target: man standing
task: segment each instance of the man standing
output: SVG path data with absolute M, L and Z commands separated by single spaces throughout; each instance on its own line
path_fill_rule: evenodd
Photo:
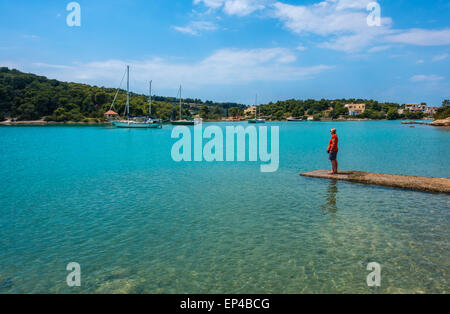
M 333 174 L 337 174 L 338 172 L 338 164 L 337 160 L 338 146 L 338 137 L 336 133 L 336 129 L 334 128 L 330 131 L 332 136 L 333 137 L 331 137 L 327 151 L 329 155 L 329 158 L 331 162 L 332 166 L 332 171 L 328 173 Z

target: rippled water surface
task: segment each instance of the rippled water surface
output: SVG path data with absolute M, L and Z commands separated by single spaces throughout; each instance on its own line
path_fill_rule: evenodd
M 426 126 L 408 127 L 396 122 L 343 122 L 333 123 L 267 123 L 280 126 L 280 167 L 276 173 L 260 173 L 259 162 L 231 163 L 175 163 L 171 157 L 171 125 L 159 130 L 123 130 L 106 127 L 0 127 L 0 293 L 296 293 L 347 292 L 366 293 L 415 292 L 448 293 L 450 276 L 449 231 L 450 196 L 299 177 L 300 172 L 330 167 L 325 153 L 331 126 L 337 127 L 340 141 L 339 161 L 341 169 L 414 175 L 450 177 L 450 131 Z M 68 288 L 66 282 L 66 264 L 77 261 L 82 267 L 82 288 Z M 381 288 L 368 288 L 366 282 L 368 262 L 379 262 L 382 267 Z

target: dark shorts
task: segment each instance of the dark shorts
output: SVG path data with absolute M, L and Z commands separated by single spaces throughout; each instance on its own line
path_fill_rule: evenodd
M 329 153 L 329 160 L 332 161 L 336 160 L 337 159 L 337 155 L 338 151 L 333 151 Z

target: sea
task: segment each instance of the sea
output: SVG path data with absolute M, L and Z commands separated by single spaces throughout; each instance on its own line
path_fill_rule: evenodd
M 419 176 L 450 177 L 450 130 L 424 125 L 404 125 L 399 121 L 347 121 L 343 122 L 268 122 L 257 127 L 278 128 L 279 164 L 275 172 L 261 172 L 262 161 L 174 161 L 171 151 L 178 138 L 172 138 L 173 126 L 166 125 L 161 129 L 119 129 L 105 125 L 88 126 L 76 125 L 0 127 L 0 293 L 149 293 L 153 294 L 218 293 L 450 293 L 450 195 L 439 194 L 302 177 L 299 173 L 331 167 L 326 150 L 329 142 L 331 128 L 336 128 L 339 139 L 339 169 Z M 378 286 L 368 286 L 368 278 L 371 274 L 370 262 L 380 265 Z M 73 269 L 67 267 L 71 262 L 79 265 L 80 286 L 69 286 Z M 244 122 L 232 123 L 203 123 L 203 127 L 218 126 L 224 133 L 227 126 L 250 126 Z

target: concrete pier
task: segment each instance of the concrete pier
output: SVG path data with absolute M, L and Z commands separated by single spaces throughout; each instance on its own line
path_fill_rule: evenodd
M 450 178 L 444 178 L 420 177 L 415 176 L 397 175 L 388 174 L 372 173 L 357 171 L 341 171 L 337 174 L 329 174 L 329 170 L 316 170 L 314 171 L 300 174 L 301 176 L 326 179 L 340 180 L 370 185 L 376 185 L 397 188 L 407 189 L 428 192 L 445 193 L 450 194 Z

